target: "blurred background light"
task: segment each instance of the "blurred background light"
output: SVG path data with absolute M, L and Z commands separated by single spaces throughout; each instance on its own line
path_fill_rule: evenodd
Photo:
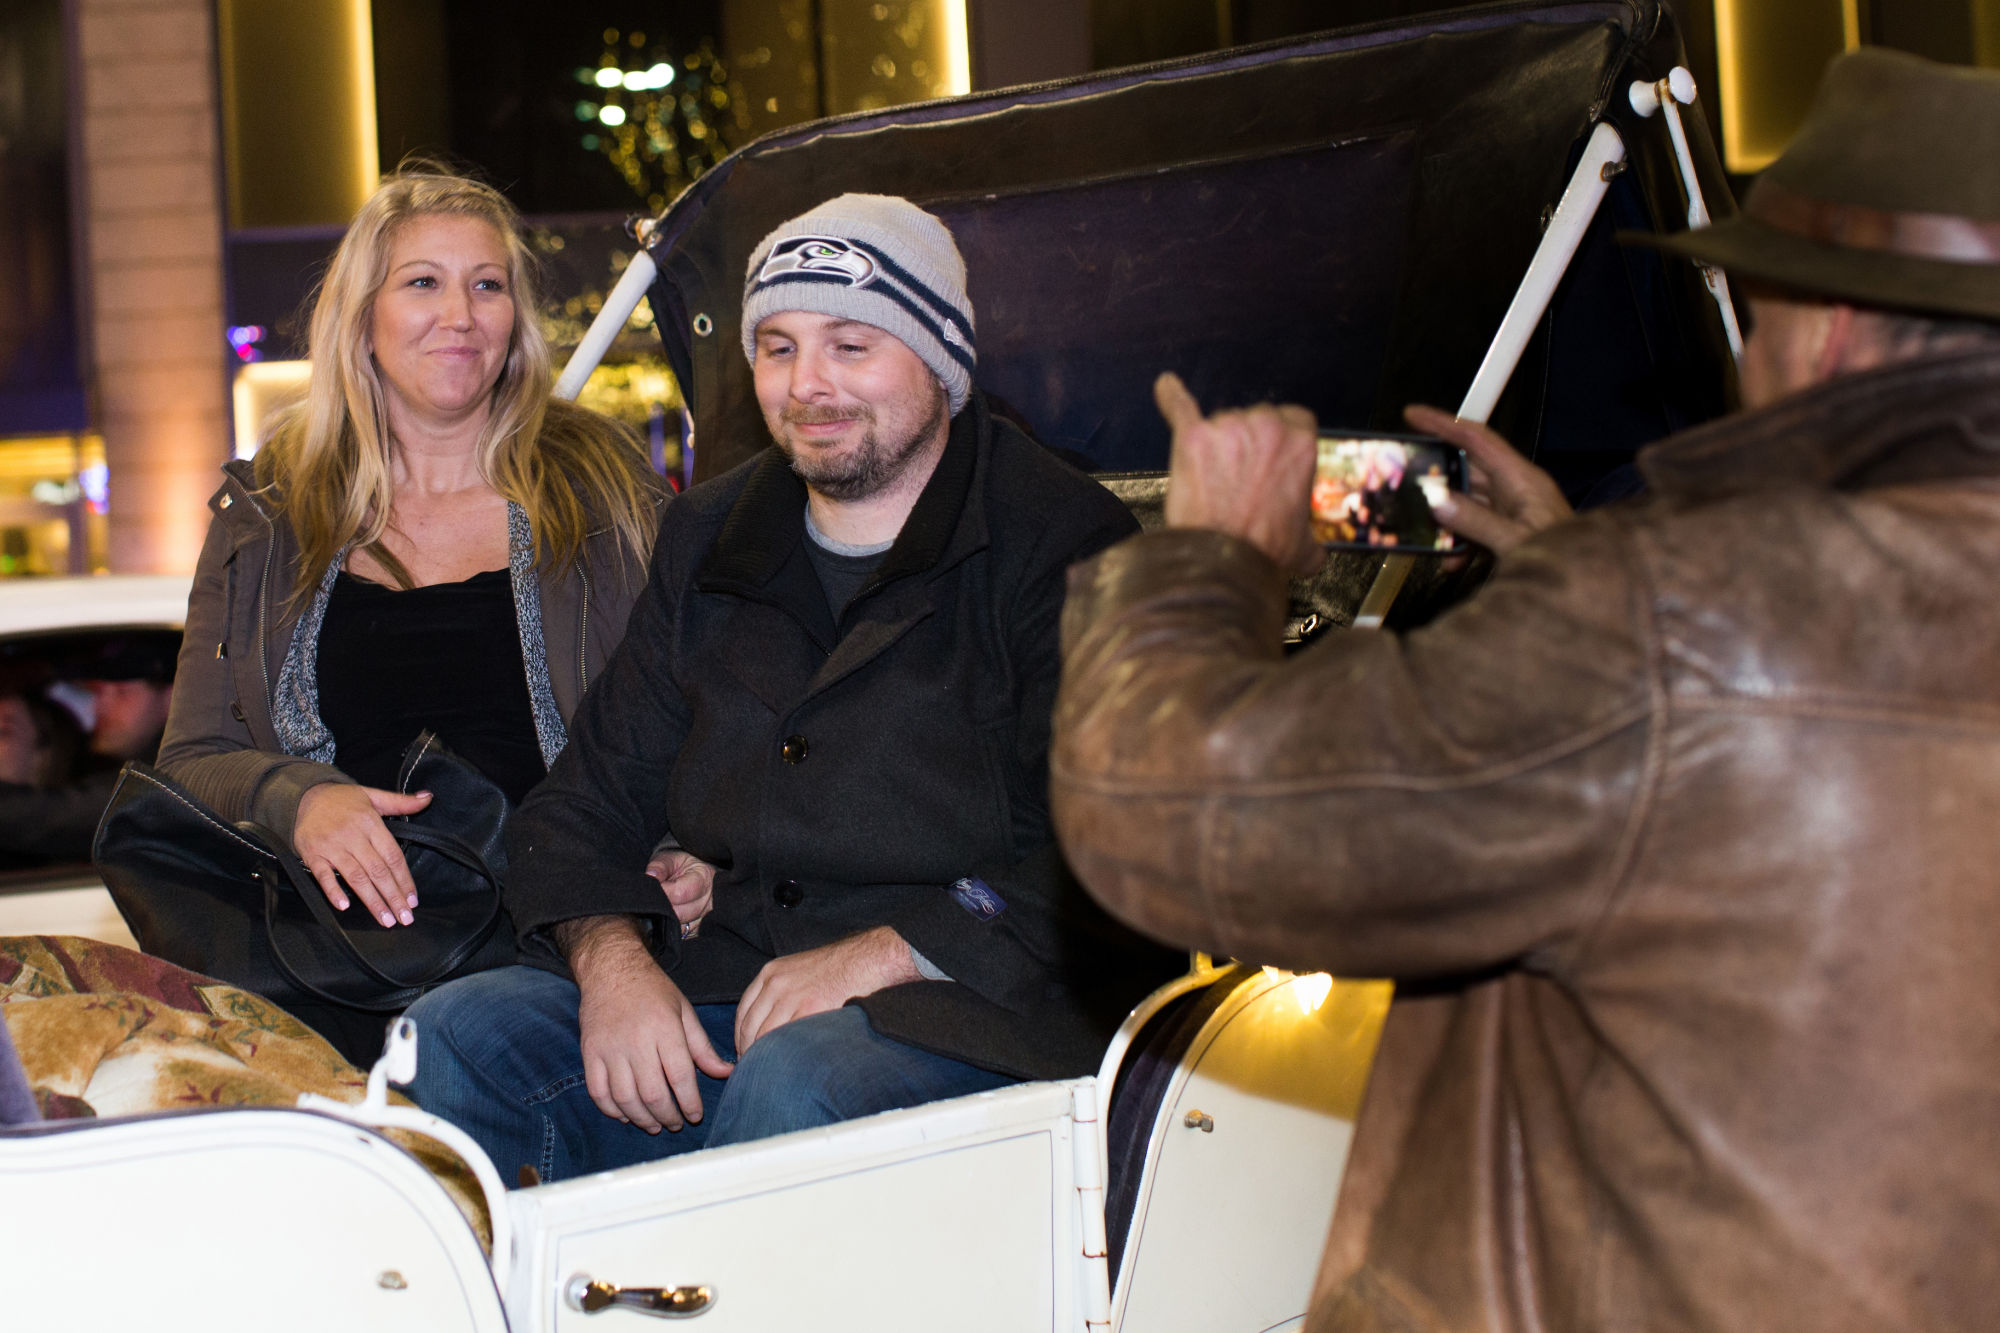
M 234 426 L 234 456 L 242 460 L 254 456 L 268 429 L 273 414 L 303 397 L 310 375 L 310 361 L 260 361 L 239 366 L 232 387 Z

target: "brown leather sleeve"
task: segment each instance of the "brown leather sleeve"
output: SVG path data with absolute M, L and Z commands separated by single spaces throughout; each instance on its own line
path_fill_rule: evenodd
M 1115 914 L 1158 938 L 1234 957 L 1358 976 L 1422 977 L 1478 969 L 1544 950 L 1554 966 L 1614 891 L 1641 819 L 1657 708 L 1644 585 L 1625 543 L 1607 524 L 1571 522 L 1512 553 L 1482 593 L 1428 627 L 1406 635 L 1343 631 L 1288 659 L 1278 650 L 1285 588 L 1278 570 L 1254 547 L 1214 532 L 1175 530 L 1132 539 L 1072 572 L 1052 762 L 1054 816 L 1064 847 L 1083 882 Z

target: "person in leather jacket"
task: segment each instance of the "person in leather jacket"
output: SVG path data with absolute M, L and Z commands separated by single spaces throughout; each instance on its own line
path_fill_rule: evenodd
M 1835 64 L 1798 139 L 1753 187 L 1741 216 L 1663 244 L 1728 269 L 1754 315 L 1740 375 L 1745 410 L 1644 451 L 1647 498 L 1570 517 L 1552 485 L 1489 432 L 1422 410 L 1410 421 L 1466 444 L 1482 477 L 1440 520 L 1501 552 L 1493 578 L 1467 602 L 1412 633 L 1335 633 L 1289 659 L 1280 654 L 1285 572 L 1317 563 L 1306 511 L 1315 447 L 1311 415 L 1289 407 L 1206 416 L 1171 376 L 1157 394 L 1175 435 L 1167 530 L 1121 544 L 1073 573 L 1052 762 L 1054 818 L 1079 877 L 1114 914 L 1160 938 L 1262 963 L 1397 980 L 1306 1327 L 1311 1330 L 1972 1329 L 1990 1328 L 2000 1275 L 1983 1242 L 2000 1224 L 2000 984 L 1989 961 L 2000 923 L 1991 814 L 2000 796 L 2000 325 L 2000 76 L 1867 49 Z

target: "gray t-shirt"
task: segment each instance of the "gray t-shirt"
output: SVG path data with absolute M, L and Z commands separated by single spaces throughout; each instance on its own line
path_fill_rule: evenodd
M 893 539 L 877 544 L 863 546 L 839 542 L 818 531 L 808 508 L 805 521 L 808 540 L 805 552 L 822 585 L 832 617 L 837 623 L 847 606 L 870 578 L 893 543 Z

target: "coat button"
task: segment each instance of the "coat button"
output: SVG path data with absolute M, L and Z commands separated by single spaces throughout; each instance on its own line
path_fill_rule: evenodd
M 778 882 L 773 889 L 773 899 L 778 906 L 788 909 L 795 908 L 801 904 L 805 896 L 802 887 L 794 880 L 786 879 Z
M 785 739 L 781 746 L 781 756 L 786 763 L 794 765 L 802 763 L 808 754 L 808 744 L 804 736 L 795 734 Z

